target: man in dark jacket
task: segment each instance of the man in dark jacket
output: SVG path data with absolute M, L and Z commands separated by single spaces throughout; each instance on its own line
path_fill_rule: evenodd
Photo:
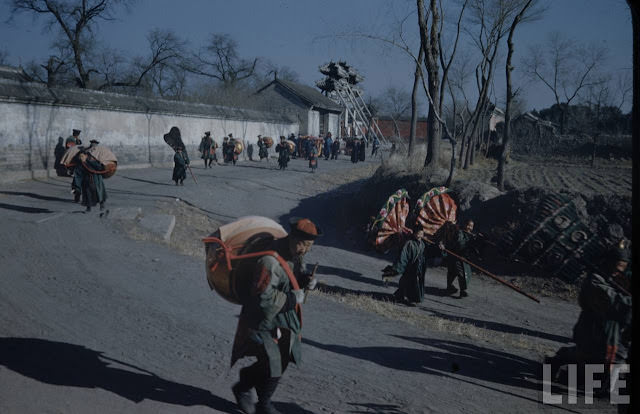
M 629 293 L 631 284 L 631 274 L 626 272 L 630 257 L 630 252 L 627 248 L 614 247 L 609 253 L 602 273 L 591 273 L 584 281 L 578 298 L 581 312 L 573 330 L 573 339 L 575 346 L 562 348 L 552 357 L 546 359 L 546 363 L 551 364 L 552 376 L 555 378 L 561 366 L 572 363 L 583 364 L 588 363 L 605 365 L 605 381 L 603 385 L 609 385 L 609 389 L 603 389 L 610 392 L 615 385 L 615 380 L 618 376 L 615 365 L 626 361 L 631 344 L 631 320 L 632 298 Z
M 256 356 L 258 361 L 252 365 L 239 371 L 240 381 L 231 387 L 239 407 L 244 413 L 271 414 L 278 414 L 271 402 L 271 398 L 275 391 L 279 380 L 291 361 L 299 365 L 301 361 L 301 330 L 300 307 L 304 301 L 305 293 L 303 289 L 315 289 L 316 279 L 304 271 L 303 257 L 310 249 L 316 237 L 322 234 L 319 228 L 307 218 L 291 220 L 291 230 L 288 236 L 274 241 L 267 250 L 273 250 L 283 259 L 284 263 L 269 255 L 262 256 L 255 264 L 250 298 L 243 304 L 232 351 L 232 366 L 238 359 L 248 356 Z M 254 387 L 259 400 L 255 406 L 250 392 Z
M 423 302 L 425 274 L 427 268 L 426 263 L 426 244 L 423 239 L 424 233 L 421 229 L 414 233 L 413 239 L 406 241 L 399 255 L 394 264 L 386 267 L 383 271 L 382 277 L 384 282 L 399 274 L 401 275 L 399 282 L 399 288 L 394 294 L 397 300 L 407 304 L 418 303 Z
M 215 150 L 217 146 L 215 142 L 210 135 L 210 131 L 206 131 L 204 136 L 201 140 L 199 147 L 199 151 L 201 152 L 201 158 L 204 160 L 205 168 L 212 168 L 212 163 L 216 158 Z
M 447 249 L 461 256 L 467 256 L 473 239 L 472 231 L 475 223 L 471 220 L 467 220 L 462 229 L 458 228 L 454 223 L 448 222 L 443 226 L 437 236 L 441 250 Z M 468 297 L 467 290 L 471 275 L 471 268 L 469 264 L 449 254 L 443 252 L 447 269 L 447 292 L 452 294 L 458 291 L 452 283 L 457 279 L 460 290 L 460 297 Z
M 175 185 L 184 185 L 183 183 L 186 178 L 186 171 L 187 167 L 190 163 L 188 155 L 186 151 L 183 147 L 178 147 L 174 155 L 174 166 L 172 179 L 175 181 Z
M 280 143 L 276 146 L 275 151 L 279 154 L 278 159 L 279 169 L 284 170 L 287 168 L 290 157 L 290 148 L 286 141 L 284 136 L 280 136 Z

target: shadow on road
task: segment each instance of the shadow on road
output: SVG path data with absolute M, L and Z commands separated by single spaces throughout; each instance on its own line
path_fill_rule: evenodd
M 374 279 L 368 277 L 362 276 L 362 273 L 357 272 L 350 270 L 332 266 L 318 265 L 317 273 L 319 274 L 332 275 L 358 282 L 370 284 L 377 286 L 383 286 L 382 280 Z
M 0 194 L 24 196 L 41 200 L 52 201 L 58 201 L 67 203 L 71 203 L 72 201 L 71 199 L 59 198 L 60 197 L 47 196 L 34 193 L 27 192 L 5 191 L 0 191 Z
M 375 300 L 395 303 L 399 303 L 396 298 L 392 293 L 388 293 L 376 291 L 363 291 L 345 288 L 344 287 L 329 285 L 319 282 L 317 286 L 318 290 L 324 293 L 344 295 L 349 294 L 359 296 L 357 295 L 362 295 L 369 296 Z
M 143 179 L 130 177 L 122 175 L 118 177 L 125 179 L 140 182 L 152 184 L 157 185 L 168 186 L 172 187 L 176 185 L 172 184 L 171 184 L 159 182 L 156 181 Z
M 356 347 L 338 345 L 324 344 L 304 337 L 302 342 L 317 348 L 351 357 L 368 361 L 392 369 L 448 377 L 456 379 L 452 374 L 503 385 L 535 390 L 540 390 L 537 380 L 542 374 L 541 363 L 512 354 L 461 342 L 392 335 L 393 337 L 423 345 L 429 349 L 384 346 Z
M 515 326 L 492 321 L 488 321 L 466 317 L 459 316 L 455 316 L 424 307 L 420 308 L 432 315 L 443 319 L 471 324 L 486 329 L 505 333 L 526 335 L 531 337 L 545 339 L 562 343 L 568 343 L 572 341 L 572 339 L 568 337 Z
M 396 405 L 388 404 L 362 403 L 349 403 L 350 406 L 362 407 L 348 412 L 355 414 L 364 414 L 368 413 L 385 414 L 405 414 L 405 411 L 402 410 L 400 406 Z
M 202 405 L 227 413 L 236 413 L 236 405 L 203 389 L 166 380 L 148 371 L 106 356 L 102 352 L 94 351 L 83 346 L 34 338 L 19 338 L 5 337 L 0 339 L 0 364 L 15 372 L 47 384 L 88 388 L 100 388 L 114 393 L 135 403 L 148 399 L 175 405 L 188 406 Z
M 49 213 L 53 213 L 54 211 L 47 209 L 32 207 L 16 205 L 3 203 L 0 203 L 0 208 L 10 210 L 19 211 L 25 213 L 36 214 Z

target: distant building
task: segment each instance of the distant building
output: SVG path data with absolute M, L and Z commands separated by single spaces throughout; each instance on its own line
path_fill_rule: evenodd
M 299 130 L 302 135 L 323 136 L 329 131 L 334 136 L 339 136 L 339 118 L 343 108 L 314 88 L 294 82 L 276 78 L 271 82 L 257 91 L 255 95 L 260 95 L 268 105 L 270 111 L 284 113 L 295 116 L 299 124 Z
M 405 140 L 409 140 L 411 123 L 410 118 L 394 119 L 388 116 L 380 116 L 376 118 L 378 126 L 383 135 L 387 138 L 394 138 L 397 136 Z M 427 136 L 427 123 L 426 118 L 419 118 L 416 125 L 416 141 L 425 141 Z

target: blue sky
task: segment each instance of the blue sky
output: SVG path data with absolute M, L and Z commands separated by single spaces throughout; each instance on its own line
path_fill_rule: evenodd
M 407 0 L 233 0 L 139 0 L 129 12 L 117 11 L 117 20 L 100 23 L 99 38 L 111 47 L 125 51 L 131 55 L 145 54 L 147 32 L 154 28 L 169 28 L 190 41 L 193 46 L 203 45 L 210 33 L 228 33 L 238 41 L 240 55 L 244 57 L 264 57 L 278 64 L 287 66 L 297 72 L 302 82 L 311 85 L 321 76 L 317 69 L 319 65 L 333 59 L 344 59 L 360 70 L 366 79 L 362 86 L 367 94 L 375 96 L 390 85 L 410 90 L 413 70 L 410 59 L 402 53 L 372 41 L 335 38 L 336 34 L 360 31 L 385 35 L 394 31 L 398 21 L 408 11 L 415 9 L 415 1 Z M 595 42 L 603 45 L 610 51 L 606 69 L 612 72 L 631 69 L 632 43 L 631 21 L 625 0 L 548 0 L 550 7 L 542 20 L 520 26 L 516 34 L 516 52 L 514 61 L 517 65 L 530 44 L 543 42 L 550 31 L 558 31 L 581 42 Z M 51 34 L 42 30 L 42 19 L 34 19 L 27 15 L 22 15 L 8 23 L 5 17 L 0 24 L 0 49 L 8 52 L 10 61 L 17 64 L 47 57 Z M 524 95 L 527 108 L 540 108 L 553 104 L 553 96 L 538 84 L 527 84 L 516 71 L 515 81 L 524 87 Z M 497 95 L 503 94 L 499 84 L 503 83 L 504 69 L 500 66 L 497 70 Z M 0 5 L 0 16 L 8 16 L 9 8 L 5 0 Z M 417 36 L 415 25 L 407 23 L 408 37 Z

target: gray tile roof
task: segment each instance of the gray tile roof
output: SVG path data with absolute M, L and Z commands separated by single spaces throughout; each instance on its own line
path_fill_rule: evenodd
M 343 108 L 332 100 L 321 93 L 315 88 L 290 81 L 280 79 L 276 79 L 271 82 L 256 92 L 259 93 L 274 83 L 280 85 L 309 104 L 309 106 L 313 105 L 315 107 L 334 112 L 342 112 Z
M 286 114 L 214 105 L 160 99 L 74 88 L 66 88 L 60 87 L 48 88 L 45 84 L 31 81 L 20 74 L 20 70 L 5 70 L 6 67 L 0 67 L 0 101 L 40 104 L 52 104 L 74 106 L 99 109 L 170 114 L 177 114 L 225 119 L 232 119 L 271 122 L 293 123 L 298 122 Z

